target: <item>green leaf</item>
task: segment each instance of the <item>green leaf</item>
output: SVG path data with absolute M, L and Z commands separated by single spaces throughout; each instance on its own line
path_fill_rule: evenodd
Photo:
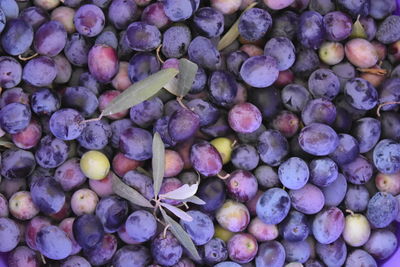
M 191 185 L 185 184 L 178 188 L 172 191 L 160 195 L 160 198 L 165 198 L 169 199 L 182 200 L 189 198 L 195 195 L 198 189 L 199 184 L 199 180 L 197 183 Z
M 154 74 L 142 80 L 135 83 L 128 88 L 122 93 L 118 96 L 105 108 L 101 114 L 101 116 L 105 116 L 114 114 L 123 111 L 132 107 L 152 97 L 161 89 L 173 78 L 180 72 L 172 68 L 171 68 L 161 70 Z
M 190 91 L 198 69 L 198 65 L 184 58 L 179 60 L 179 73 L 180 73 L 178 78 L 179 90 L 179 97 L 183 97 Z
M 199 205 L 203 205 L 207 203 L 201 199 L 200 198 L 196 196 L 192 196 L 192 197 L 182 200 L 182 202 L 189 202 Z
M 156 132 L 153 137 L 152 150 L 153 155 L 152 156 L 153 179 L 154 181 L 153 185 L 154 187 L 154 194 L 156 197 L 159 193 L 163 179 L 164 175 L 165 165 L 165 147 L 163 142 L 158 132 Z
M 165 203 L 161 202 L 160 205 L 172 212 L 174 214 L 181 219 L 189 222 L 193 221 L 193 218 L 188 214 L 184 211 L 172 205 Z
M 221 39 L 218 44 L 217 49 L 220 51 L 227 47 L 235 41 L 239 36 L 239 32 L 238 28 L 240 17 L 237 20 L 231 27 L 228 31 Z M 248 10 L 252 8 L 257 5 L 257 2 L 250 4 L 243 12 L 242 14 Z
M 356 21 L 353 25 L 352 27 L 352 31 L 350 37 L 351 38 L 361 38 L 366 39 L 367 37 L 367 35 L 364 28 L 360 22 L 359 20 L 360 16 L 359 15 Z
M 131 187 L 122 182 L 116 175 L 112 175 L 112 188 L 114 193 L 136 205 L 148 208 L 153 208 L 153 206 L 147 199 L 134 189 Z
M 15 147 L 14 143 L 8 141 L 3 139 L 0 139 L 0 147 L 11 148 L 16 148 L 16 145 Z
M 179 83 L 177 78 L 175 77 L 169 81 L 165 86 L 164 84 L 164 89 L 165 89 L 170 93 L 178 97 L 180 96 L 179 93 Z
M 166 223 L 170 225 L 170 230 L 174 236 L 178 239 L 182 246 L 186 248 L 192 255 L 195 260 L 201 260 L 201 258 L 192 240 L 188 234 L 185 231 L 180 224 L 175 221 L 169 216 L 166 213 L 163 209 L 160 209 L 164 219 Z

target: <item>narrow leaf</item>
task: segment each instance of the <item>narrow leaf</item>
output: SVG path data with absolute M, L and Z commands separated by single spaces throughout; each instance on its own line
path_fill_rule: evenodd
M 160 136 L 158 132 L 156 132 L 153 137 L 152 150 L 153 155 L 152 158 L 153 177 L 154 181 L 153 185 L 154 187 L 154 194 L 156 197 L 159 193 L 164 175 L 165 163 L 165 147 Z
M 167 209 L 177 216 L 179 218 L 185 221 L 191 222 L 192 220 L 193 222 L 193 218 L 188 214 L 184 211 L 172 205 L 165 203 L 161 202 L 160 205 Z
M 123 111 L 132 107 L 150 98 L 156 94 L 160 89 L 179 73 L 179 71 L 172 68 L 167 68 L 169 69 L 164 69 L 142 80 L 135 83 L 114 99 L 103 111 L 101 115 L 105 116 L 114 114 Z
M 179 60 L 179 75 L 178 79 L 179 95 L 180 97 L 184 97 L 191 89 L 194 80 L 198 69 L 198 65 L 184 58 Z
M 1 147 L 10 148 L 14 148 L 17 146 L 13 145 L 15 144 L 6 140 L 0 139 L 0 145 Z
M 185 184 L 178 188 L 172 191 L 160 195 L 160 198 L 165 198 L 169 199 L 182 200 L 189 198 L 195 195 L 198 189 L 199 183 L 199 182 L 196 183 L 191 185 Z
M 361 38 L 366 39 L 367 37 L 365 30 L 363 26 L 360 22 L 359 18 L 361 17 L 359 15 L 356 21 L 353 25 L 352 27 L 352 31 L 350 37 L 351 38 Z
M 228 31 L 221 39 L 218 44 L 217 48 L 219 51 L 222 50 L 227 47 L 235 41 L 239 36 L 239 32 L 238 28 L 240 17 L 237 20 L 231 27 Z M 248 10 L 252 8 L 257 5 L 257 2 L 250 4 L 243 12 L 242 14 Z
M 112 175 L 112 188 L 114 193 L 136 205 L 148 208 L 153 208 L 153 205 L 144 197 L 141 194 L 131 187 L 122 182 L 116 175 Z
M 180 96 L 179 93 L 178 79 L 175 77 L 169 81 L 165 86 L 164 84 L 164 89 L 165 89 L 172 94 L 179 97 Z
M 200 198 L 196 196 L 192 196 L 192 197 L 182 200 L 182 202 L 189 202 L 199 205 L 203 205 L 207 203 L 201 199 Z
M 182 227 L 182 226 L 175 221 L 169 216 L 166 213 L 163 209 L 160 209 L 164 219 L 166 223 L 170 225 L 170 230 L 174 236 L 178 239 L 182 246 L 186 248 L 195 260 L 201 260 L 201 258 L 192 240 Z

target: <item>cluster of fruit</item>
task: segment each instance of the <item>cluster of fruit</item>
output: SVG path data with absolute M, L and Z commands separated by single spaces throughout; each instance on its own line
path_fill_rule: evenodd
M 399 243 L 396 233 L 400 219 L 400 16 L 396 14 L 396 0 L 74 0 L 0 0 L 0 251 L 11 267 L 59 266 L 64 267 L 111 266 L 116 267 L 205 266 L 228 267 L 337 267 L 374 267 L 394 253 Z

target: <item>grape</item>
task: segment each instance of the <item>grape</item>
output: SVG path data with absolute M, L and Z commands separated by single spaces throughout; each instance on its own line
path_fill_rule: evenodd
M 264 55 L 275 57 L 279 71 L 283 71 L 289 69 L 294 63 L 296 58 L 295 53 L 295 48 L 292 42 L 288 38 L 284 37 L 275 37 L 277 38 L 272 38 L 265 44 L 264 51 Z
M 349 254 L 346 260 L 345 266 L 348 267 L 360 267 L 365 266 L 376 267 L 378 266 L 374 258 L 369 254 L 365 251 L 360 249 L 356 249 L 356 250 Z
M 359 155 L 351 162 L 341 166 L 343 174 L 345 175 L 348 181 L 354 184 L 364 184 L 368 182 L 371 178 L 373 173 L 373 167 L 371 163 L 365 158 L 363 156 Z
M 392 140 L 388 139 L 384 139 L 380 141 L 375 147 L 373 151 L 373 159 L 375 167 L 381 172 L 386 174 L 390 174 L 397 173 L 400 169 L 399 154 L 398 156 L 400 144 Z
M 14 0 L 3 0 L 0 4 L 0 8 L 4 13 L 7 20 L 18 17 L 19 9 L 19 7 L 16 1 Z
M 321 15 L 325 15 L 335 9 L 335 5 L 333 0 L 311 0 L 309 4 L 309 9 L 320 13 Z
M 380 229 L 376 229 L 378 230 L 373 231 L 368 241 L 364 246 L 364 249 L 373 256 L 378 259 L 383 260 L 389 258 L 395 251 L 397 247 L 398 241 L 394 233 L 388 230 Z
M 301 14 L 299 21 L 299 25 L 297 37 L 300 42 L 303 46 L 307 48 L 316 49 L 320 47 L 324 39 L 324 35 L 325 33 L 323 17 L 318 13 L 314 11 L 306 11 Z
M 148 265 L 151 261 L 150 253 L 148 249 L 146 247 L 138 245 L 128 245 L 119 249 L 115 254 L 112 262 L 114 267 L 122 267 L 131 265 L 139 267 L 144 267 Z
M 241 67 L 240 72 L 241 78 L 249 85 L 253 87 L 260 88 L 266 87 L 271 85 L 277 80 L 279 73 L 277 60 L 273 57 L 269 56 L 263 56 L 257 56 L 251 57 L 244 61 Z
M 90 48 L 90 46 L 88 42 L 83 35 L 77 33 L 73 33 L 66 42 L 64 50 L 64 54 L 71 64 L 80 67 L 86 65 L 88 61 L 88 55 Z
M 233 104 L 235 98 L 238 91 L 238 85 L 236 81 L 234 76 L 230 73 L 226 71 L 214 71 L 209 78 L 208 84 L 209 86 L 209 90 L 210 96 L 213 102 L 217 105 L 223 106 L 227 106 Z
M 325 203 L 324 195 L 321 190 L 317 187 L 311 184 L 306 184 L 305 186 L 297 190 L 289 190 L 289 194 L 292 205 L 294 209 L 305 214 L 315 214 L 319 212 L 323 207 Z
M 72 248 L 72 242 L 62 230 L 56 226 L 49 225 L 51 226 L 45 226 L 37 233 L 36 240 L 36 244 L 39 251 L 45 256 L 51 259 L 60 260 L 66 258 L 71 254 Z
M 345 53 L 348 60 L 354 65 L 360 68 L 368 68 L 373 66 L 377 63 L 378 59 L 378 55 L 376 49 L 371 43 L 364 39 L 357 38 L 351 40 L 346 43 L 345 48 Z
M 61 23 L 57 21 L 52 20 L 41 25 L 35 33 L 33 44 L 37 52 L 42 55 L 46 56 L 53 57 L 57 55 L 64 49 L 67 39 L 67 33 L 65 29 Z
M 191 0 L 164 0 L 162 2 L 164 6 L 164 11 L 166 15 L 170 20 L 174 22 L 181 21 L 185 20 L 191 17 L 197 8 L 196 9 L 195 1 Z
M 255 261 L 257 267 L 279 267 L 284 265 L 286 256 L 285 250 L 281 243 L 277 241 L 266 241 L 268 242 L 261 243 L 259 246 L 258 252 Z
M 337 240 L 343 232 L 345 224 L 344 214 L 336 207 L 330 207 L 325 209 L 324 209 L 316 215 L 313 221 L 312 226 L 313 235 L 318 242 L 322 244 L 329 244 Z
M 149 24 L 155 25 L 157 28 L 162 29 L 166 27 L 171 22 L 167 16 L 166 16 L 163 3 L 159 2 L 148 5 L 148 6 L 144 9 L 141 15 L 141 20 Z
M 345 177 L 340 173 L 339 173 L 335 181 L 334 181 L 330 184 L 322 189 L 322 191 L 324 195 L 325 201 L 325 205 L 328 206 L 337 206 L 342 202 L 345 197 L 348 185 L 347 186 L 347 181 Z M 352 210 L 354 209 L 348 208 Z
M 377 103 L 378 99 L 378 94 L 375 88 L 367 81 L 361 78 L 357 78 L 347 81 L 344 88 L 347 102 L 355 108 L 365 110 L 369 110 L 375 107 Z
M 128 70 L 128 74 L 131 81 L 133 83 L 144 79 L 158 71 L 160 68 L 160 64 L 157 59 L 155 55 L 148 53 L 138 53 L 133 56 L 129 62 Z
M 66 218 L 61 221 L 59 225 L 59 228 L 65 232 L 72 243 L 72 250 L 71 255 L 74 255 L 79 253 L 82 249 L 78 243 L 76 241 L 73 235 L 73 223 L 75 219 L 76 218 L 71 217 L 70 218 Z
M 273 188 L 266 191 L 261 197 L 258 201 L 256 211 L 257 211 L 257 215 L 264 223 L 271 224 L 277 224 L 281 222 L 287 215 L 289 211 L 291 202 L 288 194 L 284 190 L 277 188 Z
M 346 245 L 342 238 L 339 238 L 334 242 L 330 244 L 326 244 L 316 243 L 316 252 L 317 254 L 327 266 L 343 266 L 346 260 L 347 254 L 347 250 Z
M 23 72 L 22 79 L 30 84 L 34 86 L 40 87 L 44 87 L 50 85 L 55 79 L 57 75 L 57 71 L 56 66 L 54 60 L 48 57 L 43 56 L 39 56 L 30 60 L 23 68 Z
M 1 108 L 0 113 L 0 125 L 3 130 L 10 134 L 16 134 L 22 131 L 27 128 L 31 119 L 31 111 L 28 105 L 18 103 L 11 103 Z
M 327 155 L 333 152 L 337 147 L 339 143 L 339 139 L 338 136 L 332 128 L 324 124 L 318 123 L 311 123 L 311 124 L 303 128 L 300 133 L 299 138 L 299 143 L 302 149 L 308 153 L 318 156 L 322 156 Z
M 61 109 L 55 112 L 50 118 L 49 126 L 51 131 L 54 136 L 63 140 L 73 140 L 79 137 L 82 133 L 85 128 L 85 124 L 82 123 L 84 119 L 79 112 L 73 109 L 68 108 L 66 109 Z
M 367 212 L 366 214 L 369 221 L 372 226 L 376 228 L 383 228 L 388 226 L 396 217 L 398 213 L 399 209 L 397 201 L 392 194 L 382 192 L 378 192 L 369 200 L 367 208 Z
M 297 157 L 291 157 L 280 165 L 278 171 L 279 179 L 284 186 L 290 189 L 299 189 L 303 187 L 307 182 L 309 178 L 310 172 L 306 162 L 301 159 Z
M 100 8 L 95 5 L 91 4 L 87 4 L 80 7 L 76 12 L 74 18 L 74 23 L 77 31 L 84 36 L 93 37 L 99 34 L 103 30 L 105 22 L 105 17 L 103 12 Z
M 21 82 L 22 74 L 22 68 L 19 62 L 13 58 L 11 57 L 3 56 L 1 57 L 0 58 L 0 85 L 1 87 L 6 89 L 11 88 L 16 86 Z
M 261 160 L 265 163 L 272 166 L 278 166 L 284 159 L 288 155 L 289 145 L 287 140 L 279 131 L 273 130 L 267 130 L 261 134 L 258 138 L 257 150 L 260 155 Z
M 270 27 L 272 23 L 272 19 L 270 14 L 266 10 L 258 8 L 251 8 L 242 14 L 239 20 L 238 29 L 239 33 L 242 37 L 248 41 L 256 41 L 262 38 L 266 33 Z
M 1 35 L 1 40 L 2 48 L 6 53 L 10 55 L 15 56 L 25 53 L 29 48 L 33 42 L 34 34 L 32 27 L 25 20 L 21 19 L 12 19 L 7 21 L 7 23 Z
M 302 120 L 305 125 L 309 125 L 312 123 L 321 123 L 331 125 L 335 122 L 337 112 L 336 108 L 334 104 L 328 100 L 324 98 L 318 98 L 309 100 L 302 111 L 301 116 Z
M 239 76 L 240 68 L 244 61 L 249 58 L 249 55 L 242 51 L 239 50 L 232 52 L 227 55 L 226 60 L 227 70 L 231 72 L 233 74 L 237 76 Z
M 153 186 L 153 182 L 151 178 L 137 171 L 133 170 L 131 170 L 126 173 L 122 178 L 123 181 L 128 185 L 132 187 L 139 192 L 146 198 L 149 200 L 153 198 L 154 196 Z
M 311 94 L 316 98 L 320 97 L 325 99 L 332 100 L 339 94 L 340 84 L 339 79 L 332 70 L 325 69 L 318 69 L 312 73 L 308 80 L 308 88 Z
M 1 240 L 5 240 L 5 242 L 1 242 L 0 247 L 0 252 L 8 252 L 14 249 L 18 244 L 20 240 L 20 230 L 17 225 L 14 221 L 8 218 L 0 218 L 0 236 Z
M 297 84 L 289 84 L 283 88 L 281 92 L 282 100 L 284 106 L 289 110 L 295 112 L 301 112 L 305 107 L 308 101 L 311 100 L 311 96 L 309 92 L 306 88 L 301 85 Z

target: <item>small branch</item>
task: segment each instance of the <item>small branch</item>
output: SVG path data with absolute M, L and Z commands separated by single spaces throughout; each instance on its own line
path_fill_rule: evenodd
M 79 124 L 85 124 L 87 123 L 101 120 L 103 116 L 103 114 L 100 114 L 100 116 L 96 118 L 89 119 L 81 121 Z
M 344 210 L 352 216 L 354 216 L 355 215 L 353 211 L 349 209 Z
M 159 45 L 156 50 L 156 55 L 158 60 L 162 63 L 166 62 L 161 58 L 160 52 L 162 45 Z
M 169 227 L 171 227 L 171 225 L 169 224 L 167 225 L 166 225 L 163 231 L 163 238 L 166 238 L 166 234 Z
M 385 69 L 373 68 L 357 68 L 358 71 L 365 73 L 373 74 L 383 76 L 387 74 L 389 72 Z
M 217 178 L 218 177 L 223 180 L 224 180 L 230 177 L 230 174 L 225 172 L 225 171 L 222 170 L 221 172 L 217 174 Z
M 43 263 L 44 264 L 46 265 L 47 263 L 44 256 L 42 256 L 44 255 L 40 253 L 40 256 Z
M 177 102 L 179 103 L 181 107 L 185 109 L 190 110 L 183 102 L 183 100 L 182 102 L 183 98 L 184 97 L 180 96 L 176 98 Z
M 387 105 L 400 104 L 400 101 L 388 101 L 390 102 L 385 102 L 380 104 L 377 109 L 377 116 L 380 117 L 380 112 L 381 108 Z
M 18 56 L 18 58 L 22 61 L 27 61 L 36 57 L 40 54 L 36 53 L 34 54 L 33 55 L 28 57 L 24 57 L 21 55 Z

